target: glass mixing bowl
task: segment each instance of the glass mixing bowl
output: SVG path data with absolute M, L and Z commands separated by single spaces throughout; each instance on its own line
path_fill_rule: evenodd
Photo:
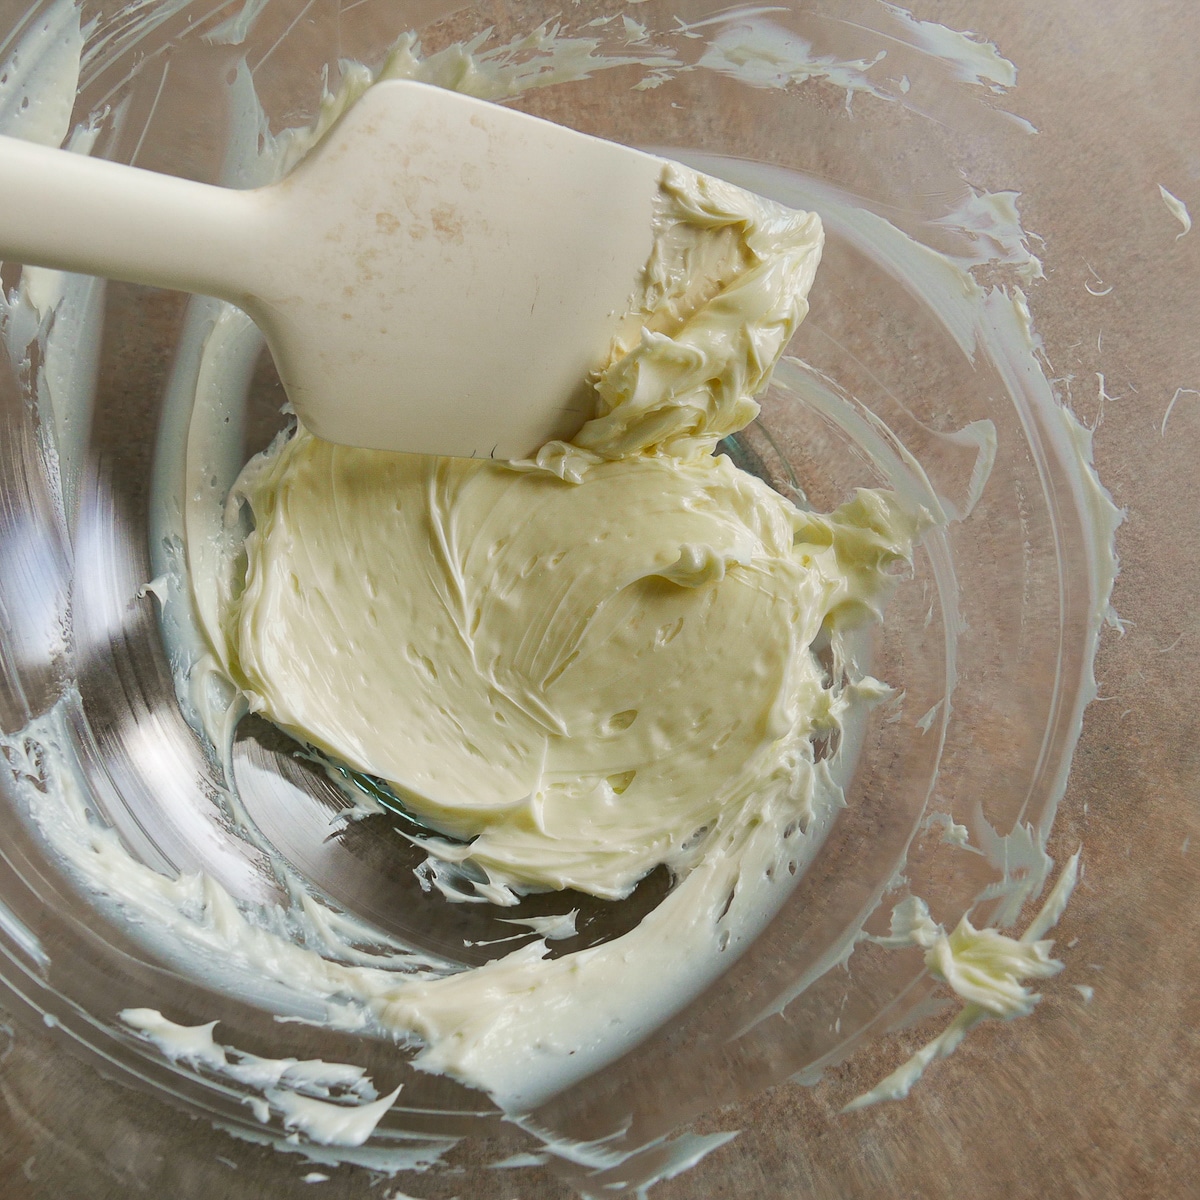
M 102 903 L 65 868 L 36 812 L 59 769 L 37 732 L 50 713 L 95 829 L 113 829 L 131 858 L 169 876 L 205 871 L 248 910 L 287 913 L 292 878 L 378 933 L 469 967 L 506 952 L 512 911 L 449 905 L 421 890 L 410 869 L 420 860 L 386 814 L 349 822 L 344 790 L 265 722 L 242 721 L 229 763 L 242 809 L 231 811 L 224 766 L 183 716 L 152 582 L 171 556 L 169 499 L 201 369 L 194 331 L 213 315 L 210 302 L 119 284 L 61 280 L 48 300 L 4 266 L 6 367 L 0 373 L 0 582 L 4 832 L 0 842 L 0 1176 L 13 1196 L 284 1196 L 303 1179 L 338 1195 L 524 1198 L 616 1193 L 659 1180 L 654 1195 L 1037 1195 L 1044 1177 L 1073 1194 L 1169 1195 L 1196 1185 L 1194 1047 L 1185 968 L 1195 947 L 1191 711 L 1196 670 L 1194 437 L 1200 381 L 1197 245 L 1158 189 L 1200 205 L 1200 159 L 1179 135 L 1200 113 L 1196 79 L 1177 50 L 1200 25 L 1192 7 L 930 4 L 916 14 L 871 0 L 754 9 L 693 2 L 571 5 L 299 0 L 85 3 L 4 4 L 0 114 L 17 133 L 79 49 L 75 147 L 150 169 L 244 186 L 258 181 L 256 152 L 285 129 L 307 125 L 353 61 L 375 68 L 406 31 L 461 80 L 465 44 L 504 98 L 540 116 L 658 151 L 824 217 L 828 240 L 810 311 L 764 399 L 762 420 L 722 448 L 795 501 L 828 511 L 858 486 L 895 486 L 942 512 L 883 616 L 855 649 L 861 664 L 897 691 L 825 754 L 845 773 L 846 801 L 767 927 L 726 970 L 634 1048 L 519 1119 L 454 1081 L 419 1073 L 395 1044 L 309 1023 L 267 988 L 259 996 L 193 971 L 173 943 Z M 1066 967 L 1029 1020 L 984 1025 L 901 1104 L 839 1112 L 944 1028 L 957 1003 L 926 971 L 921 950 L 884 948 L 892 895 L 919 894 L 948 929 L 969 909 L 975 922 L 1023 930 L 1065 860 L 1081 845 L 1087 874 L 1055 936 Z M 117 1019 L 128 1008 L 157 1008 L 185 1026 L 219 1020 L 220 1041 L 248 1052 L 357 1065 L 397 1101 L 366 1146 L 336 1155 L 256 1116 L 247 1090 L 187 1060 L 169 1061 Z M 284 423 L 271 361 L 250 337 L 224 369 L 248 397 L 234 457 L 202 484 L 219 489 Z M 581 906 L 580 934 L 555 954 L 620 936 L 670 887 L 661 871 L 618 906 L 554 895 L 528 898 L 519 913 L 545 916 Z M 1107 607 L 1114 517 L 1088 466 L 1093 432 L 1100 476 L 1127 511 L 1114 620 Z

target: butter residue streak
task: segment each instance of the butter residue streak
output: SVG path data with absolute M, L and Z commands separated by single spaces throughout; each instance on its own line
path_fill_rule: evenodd
M 1020 982 L 1025 979 L 1050 977 L 1062 970 L 1063 964 L 1049 957 L 1052 940 L 1020 941 L 991 928 L 976 929 L 965 914 L 950 935 L 940 935 L 926 953 L 926 965 L 934 976 L 946 983 L 962 998 L 976 1004 L 994 1016 L 1005 1018 L 1029 1015 L 1039 998 Z
M 313 1143 L 330 1146 L 357 1147 L 366 1142 L 399 1095 L 401 1086 L 381 1098 L 361 1067 L 315 1060 L 265 1058 L 218 1044 L 213 1037 L 216 1021 L 197 1026 L 178 1025 L 154 1009 L 126 1009 L 118 1014 L 121 1021 L 159 1049 L 166 1058 L 204 1068 L 221 1078 L 256 1089 L 264 1098 L 248 1100 L 260 1121 L 267 1123 L 272 1109 L 280 1115 L 285 1128 L 302 1131 Z
M 836 727 L 847 699 L 829 686 L 811 648 L 817 636 L 876 614 L 892 582 L 888 570 L 908 554 L 920 520 L 889 493 L 862 491 L 828 518 L 802 511 L 711 449 L 757 415 L 757 392 L 804 314 L 822 242 L 820 222 L 677 166 L 663 180 L 663 210 L 643 284 L 596 383 L 598 413 L 570 443 L 550 443 L 530 462 L 504 463 L 394 455 L 335 446 L 300 431 L 250 466 L 233 493 L 253 510 L 243 591 L 231 590 L 222 619 L 221 659 L 255 711 L 361 771 L 384 778 L 435 830 L 470 844 L 428 843 L 441 861 L 468 861 L 486 874 L 487 897 L 515 902 L 515 889 L 571 888 L 618 900 L 659 863 L 681 875 L 699 860 L 721 827 L 758 819 L 772 805 L 805 823 L 813 817 L 813 735 Z
M 858 91 L 880 96 L 880 89 L 865 73 L 886 58 L 886 50 L 880 50 L 873 58 L 849 59 L 816 53 L 811 43 L 788 30 L 760 16 L 759 11 L 751 13 L 749 19 L 726 21 L 711 41 L 697 65 L 737 79 L 752 86 L 782 88 L 815 80 L 828 81 L 844 90 L 846 109 L 850 110 L 853 97 Z
M 890 938 L 873 939 L 894 949 L 905 944 L 926 948 L 925 962 L 933 976 L 948 984 L 966 1003 L 944 1031 L 873 1088 L 848 1103 L 841 1111 L 849 1113 L 885 1100 L 903 1099 L 933 1061 L 950 1056 L 973 1027 L 989 1017 L 1005 1019 L 1028 1015 L 1041 997 L 1022 985 L 1024 979 L 1052 977 L 1063 969 L 1063 963 L 1050 957 L 1053 942 L 1043 937 L 1060 919 L 1078 879 L 1080 850 L 1066 862 L 1052 891 L 1024 934 L 1017 940 L 990 928 L 975 929 L 965 914 L 949 936 L 931 919 L 927 906 L 919 898 L 910 897 L 894 908 Z
M 1017 70 L 1013 63 L 1001 55 L 993 43 L 971 31 L 957 31 L 935 22 L 918 20 L 907 10 L 897 5 L 885 2 L 881 5 L 896 19 L 915 44 L 932 56 L 953 67 L 956 78 L 964 82 L 988 86 L 991 91 L 1002 94 L 1016 84 Z
M 1190 214 L 1185 204 L 1160 184 L 1158 185 L 1161 198 L 1168 211 L 1182 224 L 1182 231 L 1176 235 L 1176 241 L 1191 231 L 1192 221 Z

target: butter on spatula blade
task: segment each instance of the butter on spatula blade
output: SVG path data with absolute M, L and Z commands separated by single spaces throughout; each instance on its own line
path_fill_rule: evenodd
M 6 138 L 0 139 L 0 258 L 222 297 L 243 308 L 263 330 L 290 401 L 306 426 L 327 440 L 371 448 L 465 456 L 524 457 L 554 437 L 569 437 L 592 415 L 588 373 L 601 365 L 651 252 L 653 212 L 664 160 L 496 105 L 411 81 L 387 81 L 371 86 L 285 179 L 267 187 L 242 191 L 206 185 Z

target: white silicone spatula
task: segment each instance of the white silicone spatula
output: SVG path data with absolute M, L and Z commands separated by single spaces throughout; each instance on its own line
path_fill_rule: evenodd
M 465 456 L 523 457 L 552 437 L 571 436 L 592 413 L 585 377 L 602 359 L 652 249 L 652 217 L 663 161 L 508 109 L 417 83 L 393 80 L 372 87 L 282 182 L 251 191 L 214 187 L 0 137 L 0 258 L 221 297 L 244 309 L 265 334 L 287 394 L 304 423 L 322 438 L 363 447 Z

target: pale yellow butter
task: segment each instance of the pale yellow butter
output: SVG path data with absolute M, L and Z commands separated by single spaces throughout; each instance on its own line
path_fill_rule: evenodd
M 805 512 L 711 450 L 758 413 L 754 398 L 801 318 L 822 246 L 820 221 L 674 166 L 664 176 L 654 255 L 597 386 L 597 414 L 571 443 L 551 443 L 530 463 L 440 459 L 338 447 L 301 431 L 248 468 L 238 486 L 255 516 L 243 589 L 231 593 L 222 615 L 224 664 L 255 710 L 355 768 L 386 779 L 433 828 L 471 843 L 434 852 L 472 861 L 498 889 L 571 888 L 619 899 L 659 863 L 685 875 L 720 827 L 751 821 L 769 804 L 807 821 L 813 786 L 812 735 L 835 728 L 843 698 L 830 687 L 811 647 L 824 626 L 875 611 L 891 583 L 889 568 L 909 553 L 919 520 L 889 493 L 864 491 L 829 517 Z

